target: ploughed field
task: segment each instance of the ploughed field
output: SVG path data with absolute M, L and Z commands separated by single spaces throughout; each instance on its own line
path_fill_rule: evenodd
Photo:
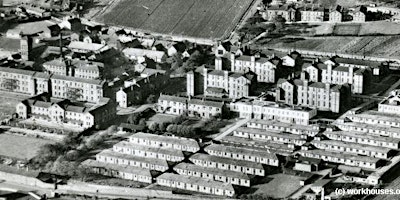
M 184 36 L 215 39 L 227 37 L 232 31 L 249 8 L 254 0 L 121 0 L 115 5 L 111 7 L 101 15 L 96 17 L 98 21 L 108 24 L 119 26 L 129 27 L 146 31 L 164 34 L 169 34 L 179 36 Z

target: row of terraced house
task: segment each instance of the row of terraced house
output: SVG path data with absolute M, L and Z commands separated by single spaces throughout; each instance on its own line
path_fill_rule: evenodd
M 252 186 L 250 175 L 257 176 L 265 176 L 266 173 L 263 165 L 273 166 L 275 167 L 279 166 L 279 161 L 274 152 L 267 150 L 261 150 L 234 146 L 226 144 L 212 144 L 203 148 L 206 153 L 200 153 L 203 145 L 192 139 L 171 136 L 167 136 L 144 133 L 137 133 L 128 137 L 126 141 L 120 142 L 114 145 L 112 149 L 104 150 L 96 155 L 96 160 L 86 160 L 82 164 L 91 168 L 95 173 L 132 180 L 149 184 L 155 182 L 160 185 L 178 189 L 187 190 L 216 195 L 230 196 L 234 196 L 235 192 L 233 185 L 248 187 Z M 169 169 L 173 169 L 176 173 L 171 173 Z

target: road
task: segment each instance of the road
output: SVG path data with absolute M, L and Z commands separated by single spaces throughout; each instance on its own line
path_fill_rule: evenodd
M 249 120 L 250 119 L 242 119 L 238 121 L 232 126 L 218 135 L 218 136 L 213 139 L 215 140 L 221 140 L 221 139 L 229 134 L 238 128 L 246 124 Z

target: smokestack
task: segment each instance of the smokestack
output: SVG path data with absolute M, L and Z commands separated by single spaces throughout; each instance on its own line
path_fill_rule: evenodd
M 59 33 L 60 37 L 59 40 L 60 54 L 60 58 L 63 59 L 64 59 L 63 51 L 62 47 L 63 49 L 62 44 L 62 32 L 60 29 L 60 35 Z

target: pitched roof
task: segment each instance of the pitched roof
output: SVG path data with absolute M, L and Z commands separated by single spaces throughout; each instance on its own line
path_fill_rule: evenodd
M 219 102 L 211 101 L 196 99 L 190 99 L 188 103 L 191 104 L 200 105 L 209 106 L 213 107 L 222 108 L 224 104 L 223 102 Z
M 185 103 L 187 102 L 187 98 L 185 97 L 174 96 L 161 94 L 158 100 L 158 101 L 162 100 L 160 101 L 167 101 L 178 102 Z
M 212 162 L 221 163 L 238 166 L 243 166 L 256 169 L 260 169 L 262 170 L 264 169 L 262 165 L 263 164 L 258 163 L 245 161 L 243 160 L 235 160 L 231 158 L 227 158 L 210 155 L 201 153 L 196 153 L 189 158 L 189 160 L 199 160 Z
M 241 172 L 238 172 L 229 170 L 214 168 L 205 167 L 193 164 L 185 163 L 180 163 L 173 167 L 176 172 L 178 168 L 179 169 L 191 171 L 204 173 L 216 175 L 220 176 L 224 176 L 233 178 L 237 178 L 246 180 L 250 180 L 250 178 L 245 174 Z
M 234 189 L 232 185 L 228 183 L 225 183 L 209 179 L 192 176 L 174 174 L 172 173 L 165 173 L 157 177 L 157 179 L 162 179 L 180 183 L 186 183 L 192 185 L 196 185 L 206 187 L 216 188 L 217 189 L 227 191 L 234 191 Z
M 208 146 L 203 149 L 207 152 L 210 151 L 225 152 L 229 152 L 239 154 L 247 155 L 252 156 L 256 156 L 273 160 L 277 160 L 277 158 L 275 154 L 270 152 L 267 150 L 264 151 L 251 149 L 239 147 L 230 146 L 226 145 L 214 144 L 212 144 Z
M 68 46 L 69 49 L 77 49 L 89 51 L 95 52 L 98 51 L 103 51 L 107 50 L 107 46 L 102 44 L 93 43 L 89 43 L 78 41 L 72 41 Z
M 114 158 L 118 158 L 132 161 L 136 161 L 145 163 L 154 164 L 160 166 L 168 167 L 168 164 L 166 160 L 154 158 L 142 157 L 128 154 L 120 153 L 113 151 L 110 149 L 106 149 L 97 154 L 99 156 L 110 157 Z
M 105 82 L 102 80 L 94 79 L 90 79 L 75 77 L 60 75 L 55 74 L 53 75 L 52 76 L 52 80 L 62 80 L 76 82 L 91 84 L 96 85 L 101 85 Z
M 130 140 L 136 138 L 141 139 L 145 139 L 150 141 L 154 141 L 163 142 L 171 144 L 184 145 L 191 147 L 198 148 L 200 148 L 198 142 L 193 139 L 186 138 L 180 137 L 175 137 L 159 135 L 147 133 L 139 132 L 141 133 L 137 133 L 130 136 L 129 137 Z
M 152 59 L 161 59 L 165 56 L 165 52 L 161 51 L 151 50 L 135 48 L 126 48 L 122 51 L 125 55 L 132 56 L 141 57 L 145 56 Z
M 86 160 L 80 164 L 87 166 L 92 167 L 104 168 L 108 170 L 115 170 L 121 172 L 129 173 L 143 176 L 152 177 L 152 175 L 149 169 L 146 169 L 132 166 L 128 165 L 121 165 L 109 163 L 105 163 L 94 160 Z
M 147 146 L 140 145 L 132 143 L 126 141 L 122 141 L 118 143 L 113 146 L 127 148 L 137 150 L 148 152 L 158 153 L 162 154 L 175 156 L 180 157 L 184 157 L 182 151 L 174 150 L 176 149 L 159 148 Z

